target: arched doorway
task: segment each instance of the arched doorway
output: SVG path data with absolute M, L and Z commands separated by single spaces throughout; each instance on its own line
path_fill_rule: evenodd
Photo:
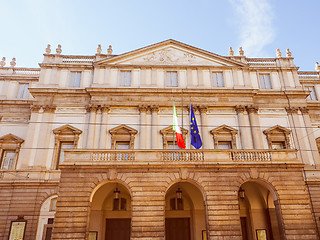
M 171 186 L 168 190 L 166 194 L 165 203 L 165 216 L 166 240 L 199 240 L 206 239 L 206 223 L 204 203 L 204 199 L 202 194 L 200 190 L 195 185 L 188 182 L 180 182 Z
M 51 240 L 51 237 L 53 228 L 54 220 L 56 209 L 57 195 L 54 195 L 49 197 L 45 200 L 41 206 L 37 230 L 36 240 Z
M 131 197 L 129 192 L 125 186 L 120 183 L 115 182 L 111 183 L 110 182 L 102 185 L 95 191 L 93 196 L 91 200 L 91 208 L 89 222 L 89 239 L 106 240 L 129 240 L 131 231 Z
M 242 234 L 243 240 L 257 240 L 261 239 L 278 240 L 282 239 L 281 237 L 282 233 L 280 211 L 278 204 L 277 196 L 272 189 L 268 188 L 262 184 L 254 181 L 250 181 L 241 185 L 239 192 L 239 202 L 240 218 Z

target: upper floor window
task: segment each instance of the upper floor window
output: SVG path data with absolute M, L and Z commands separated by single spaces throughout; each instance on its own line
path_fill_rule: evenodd
M 21 83 L 20 82 L 18 91 L 17 96 L 17 98 L 27 98 L 28 93 L 28 89 L 29 85 L 28 83 Z
M 277 150 L 286 149 L 290 149 L 290 140 L 289 135 L 290 137 L 291 130 L 288 129 L 278 125 L 275 126 L 270 128 L 263 131 L 264 134 L 266 135 L 269 149 Z
M 260 85 L 262 89 L 272 89 L 270 74 L 260 74 Z
M 224 87 L 224 83 L 223 74 L 222 72 L 216 72 L 212 73 L 212 83 L 214 87 Z
M 21 145 L 24 141 L 24 140 L 12 134 L 8 134 L 0 138 L 0 169 L 3 170 L 10 170 L 15 169 L 19 151 L 20 151 Z
M 223 125 L 211 130 L 210 132 L 213 136 L 214 144 L 214 148 L 217 149 L 236 149 L 236 136 L 238 132 L 239 131 L 235 129 L 226 125 Z
M 81 77 L 82 73 L 80 72 L 71 72 L 70 83 L 70 87 L 80 87 L 81 81 Z
M 114 149 L 123 149 L 121 150 L 129 149 L 133 149 L 134 147 L 134 142 L 136 133 L 137 135 L 137 130 L 125 125 L 121 125 L 109 130 L 109 132 L 111 135 L 111 148 Z
M 68 125 L 64 125 L 64 126 L 54 129 L 53 132 L 55 135 L 55 145 L 54 156 L 52 166 L 53 169 L 57 169 L 59 168 L 59 164 L 63 162 L 64 158 L 64 150 L 69 149 L 73 149 L 77 147 L 79 136 L 82 132 L 82 131 L 72 126 Z
M 178 87 L 178 73 L 175 71 L 168 71 L 167 74 L 167 86 L 170 87 Z
M 121 71 L 120 74 L 120 86 L 131 86 L 131 71 Z
M 180 149 L 177 145 L 175 133 L 173 131 L 173 127 L 171 126 L 165 128 L 160 130 L 161 135 L 162 133 L 163 143 L 163 149 L 172 149 L 172 150 L 176 149 Z M 182 134 L 183 134 L 183 138 L 186 139 L 186 138 L 188 131 L 187 129 L 181 128 Z
M 307 100 L 317 100 L 316 94 L 315 92 L 315 88 L 312 86 L 308 86 L 304 88 L 306 89 L 304 90 L 310 91 L 310 93 L 307 98 Z

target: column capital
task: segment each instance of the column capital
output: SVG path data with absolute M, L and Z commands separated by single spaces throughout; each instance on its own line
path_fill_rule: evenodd
M 110 106 L 108 105 L 101 105 L 100 108 L 101 112 L 104 113 L 108 113 L 110 110 Z
M 97 112 L 97 111 L 99 107 L 98 105 L 92 104 L 88 104 L 86 107 L 86 111 L 89 112 Z
M 150 108 L 146 105 L 139 105 L 138 110 L 139 108 L 140 113 L 144 112 L 145 114 L 148 110 Z
M 308 114 L 309 112 L 309 108 L 307 107 L 301 107 L 299 108 L 302 114 Z
M 288 114 L 293 114 L 293 113 L 297 114 L 299 109 L 298 107 L 287 107 L 285 108 Z
M 200 112 L 201 113 L 207 113 L 208 109 L 208 107 L 204 105 L 200 105 L 198 108 L 198 109 Z
M 154 105 L 150 106 L 150 109 L 151 113 L 158 113 L 159 111 L 159 106 L 157 105 Z
M 31 105 L 30 108 L 31 112 L 38 113 L 41 108 L 41 105 Z
M 239 115 L 239 113 L 243 113 L 246 109 L 244 105 L 237 105 L 235 106 L 235 110 Z
M 259 109 L 258 107 L 251 105 L 250 105 L 246 107 L 247 112 L 250 113 L 257 113 Z
M 52 105 L 46 105 L 42 106 L 44 112 L 47 113 L 52 113 L 56 110 L 56 106 Z

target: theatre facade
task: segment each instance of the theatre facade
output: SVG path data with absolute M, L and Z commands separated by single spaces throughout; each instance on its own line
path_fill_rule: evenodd
M 100 240 L 207 240 L 229 239 L 248 240 L 319 239 L 320 217 L 320 100 L 320 68 L 317 63 L 314 71 L 299 71 L 289 50 L 282 54 L 278 48 L 274 58 L 247 58 L 242 48 L 236 54 L 230 47 L 228 56 L 222 56 L 173 40 L 168 40 L 118 55 L 114 54 L 111 46 L 104 51 L 98 46 L 96 54 L 88 56 L 63 54 L 60 45 L 54 50 L 48 45 L 39 68 L 16 67 L 16 60 L 1 59 L 0 68 L 0 239 L 49 240 L 77 239 Z M 194 149 L 190 139 L 190 107 L 192 103 L 203 144 L 200 149 Z M 178 149 L 173 128 L 173 101 L 176 106 L 180 126 L 187 149 Z

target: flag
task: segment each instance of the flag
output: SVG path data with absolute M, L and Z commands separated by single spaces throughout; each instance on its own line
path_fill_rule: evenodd
M 195 147 L 197 149 L 201 148 L 202 144 L 202 142 L 199 131 L 196 120 L 193 109 L 192 104 L 191 105 L 191 114 L 190 125 L 191 141 L 191 145 Z
M 182 132 L 178 124 L 178 120 L 177 115 L 175 104 L 173 104 L 173 130 L 175 133 L 178 147 L 185 149 L 186 148 L 182 133 Z

